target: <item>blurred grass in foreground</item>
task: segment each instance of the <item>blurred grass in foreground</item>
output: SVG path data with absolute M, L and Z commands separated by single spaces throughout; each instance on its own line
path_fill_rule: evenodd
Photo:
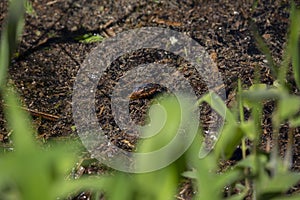
M 4 111 L 10 128 L 13 132 L 13 152 L 0 153 L 0 199 L 22 199 L 29 200 L 66 198 L 71 195 L 83 190 L 101 191 L 110 199 L 114 200 L 125 199 L 174 199 L 177 192 L 178 183 L 183 176 L 193 179 L 195 194 L 194 199 L 226 199 L 234 200 L 243 199 L 248 195 L 257 200 L 272 199 L 285 200 L 300 199 L 300 195 L 296 194 L 288 196 L 284 194 L 300 180 L 300 173 L 290 172 L 291 162 L 291 144 L 289 140 L 287 155 L 282 160 L 279 156 L 277 150 L 279 130 L 281 124 L 288 122 L 290 130 L 290 139 L 292 139 L 295 129 L 300 126 L 300 119 L 299 112 L 300 108 L 299 97 L 291 93 L 285 85 L 286 81 L 286 73 L 291 62 L 295 80 L 299 89 L 299 28 L 298 24 L 300 12 L 292 3 L 290 32 L 284 60 L 274 72 L 280 84 L 273 86 L 267 86 L 258 82 L 249 89 L 243 89 L 239 82 L 237 107 L 229 110 L 226 106 L 214 93 L 210 93 L 201 98 L 198 103 L 206 102 L 219 113 L 221 109 L 226 109 L 227 113 L 225 119 L 226 123 L 213 152 L 202 159 L 198 158 L 201 141 L 198 135 L 184 157 L 165 168 L 154 172 L 142 174 L 129 174 L 118 172 L 111 176 L 103 175 L 95 177 L 82 177 L 77 180 L 67 178 L 75 164 L 76 158 L 74 151 L 76 145 L 72 141 L 68 144 L 57 144 L 46 148 L 37 144 L 33 137 L 34 133 L 28 122 L 30 118 L 25 112 L 19 109 L 20 105 L 18 96 L 12 87 L 6 87 L 7 71 L 12 56 L 15 50 L 23 25 L 24 2 L 20 0 L 11 0 L 6 26 L 1 33 L 0 64 L 0 85 L 1 95 L 5 103 L 9 105 Z M 270 156 L 260 151 L 258 147 L 261 135 L 262 105 L 269 101 L 276 101 L 276 108 L 272 116 L 274 150 Z M 243 144 L 243 159 L 234 166 L 221 170 L 219 166 L 220 160 L 229 158 L 238 144 L 244 143 L 245 139 L 252 141 L 251 153 L 246 157 L 246 150 Z M 248 120 L 244 120 L 244 109 L 248 109 L 251 114 Z M 259 45 L 263 46 L 265 52 L 269 51 L 263 41 L 259 39 Z M 160 115 L 159 111 L 154 111 L 153 116 L 159 119 Z M 224 188 L 229 188 L 229 190 L 224 198 Z M 147 144 L 144 148 L 152 147 L 150 140 Z M 178 125 L 175 124 L 174 131 Z
M 0 92 L 5 104 L 10 105 L 5 107 L 4 113 L 8 123 L 9 129 L 13 131 L 13 148 L 12 152 L 5 152 L 0 149 L 0 199 L 23 199 L 25 200 L 54 199 L 66 197 L 75 192 L 86 189 L 92 190 L 105 188 L 103 184 L 107 182 L 105 177 L 97 178 L 83 178 L 79 180 L 67 180 L 66 177 L 71 171 L 75 163 L 77 157 L 74 151 L 75 147 L 72 141 L 67 144 L 54 145 L 46 149 L 38 145 L 34 138 L 34 132 L 31 128 L 30 121 L 30 117 L 27 113 L 20 109 L 19 97 L 12 86 L 7 86 L 6 82 L 7 78 L 7 71 L 10 64 L 10 60 L 16 48 L 18 40 L 21 34 L 23 26 L 24 1 L 20 0 L 11 0 L 9 3 L 9 11 L 6 24 L 1 33 L 0 56 Z

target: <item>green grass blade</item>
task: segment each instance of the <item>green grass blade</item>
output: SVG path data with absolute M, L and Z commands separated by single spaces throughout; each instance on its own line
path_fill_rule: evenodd
M 271 54 L 271 52 L 268 46 L 264 40 L 263 40 L 262 36 L 258 33 L 258 29 L 256 25 L 255 25 L 253 21 L 251 21 L 252 31 L 254 37 L 256 41 L 258 47 L 261 52 L 265 55 L 268 62 L 268 65 L 271 71 L 272 76 L 276 79 L 278 78 L 278 67 L 275 63 L 273 58 Z
M 291 14 L 291 23 L 290 27 L 289 44 L 289 54 L 291 55 L 292 59 L 292 64 L 294 77 L 298 88 L 300 88 L 300 57 L 299 59 L 300 54 L 299 45 L 300 45 L 299 41 L 300 33 L 300 28 L 299 24 L 300 18 L 300 9 L 296 9 L 295 4 L 296 3 L 292 3 Z
M 272 198 L 272 200 L 299 200 L 300 198 L 300 194 L 296 194 L 292 195 L 289 195 L 285 197 Z
M 21 110 L 20 102 L 17 101 L 18 97 L 16 93 L 14 92 L 12 88 L 6 90 L 6 94 L 4 95 L 4 99 L 5 103 L 9 106 L 6 106 L 4 112 L 8 122 L 9 127 L 13 130 L 14 141 L 14 145 L 16 149 L 20 149 L 22 152 L 22 149 L 34 148 L 35 144 L 34 142 L 32 133 L 34 132 L 29 122 L 30 116 L 25 111 Z
M 241 142 L 241 141 L 244 136 L 244 134 L 236 123 L 229 123 L 227 124 L 226 124 L 214 148 L 214 153 L 215 153 L 217 157 L 224 157 L 228 159 L 229 158 L 233 155 L 232 154 L 236 148 Z
M 233 114 L 227 107 L 223 100 L 217 94 L 213 92 L 209 92 L 199 99 L 196 104 L 199 105 L 204 102 L 208 103 L 211 107 L 213 109 L 222 117 L 228 122 L 231 123 L 237 122 Z
M 7 72 L 7 68 L 9 64 L 9 52 L 7 51 L 8 47 L 8 41 L 9 40 L 5 39 L 7 34 L 6 31 L 3 31 L 2 34 L 0 48 L 0 88 L 2 88 L 5 83 L 6 76 Z
M 21 32 L 22 31 L 24 18 L 23 19 L 24 9 L 24 4 L 23 0 L 11 0 L 10 3 L 6 26 L 4 28 L 1 34 L 0 55 L 0 88 L 2 88 L 5 83 L 6 78 L 7 74 L 7 70 L 10 62 L 10 58 L 11 58 L 14 52 L 17 45 L 17 40 Z
M 109 189 L 112 193 L 113 191 L 117 194 L 117 190 L 111 189 L 113 188 L 112 181 L 113 183 L 113 177 L 109 177 L 104 175 L 100 177 L 83 177 L 77 180 L 73 180 L 61 182 L 56 184 L 52 187 L 51 194 L 53 194 L 52 198 L 54 199 L 59 197 L 60 198 L 64 198 L 75 192 L 77 192 L 85 190 L 99 191 L 103 191 L 107 192 Z

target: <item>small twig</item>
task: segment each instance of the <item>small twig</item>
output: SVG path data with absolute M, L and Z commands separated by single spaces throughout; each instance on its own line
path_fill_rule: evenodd
M 225 88 L 225 84 L 221 84 L 217 86 L 216 86 L 213 88 L 209 88 L 210 91 L 216 92 L 220 90 Z
M 161 19 L 162 18 L 154 17 L 156 18 L 152 19 L 152 22 L 154 22 L 158 24 L 165 24 L 165 25 L 177 27 L 182 26 L 182 23 L 180 22 L 173 21 Z
M 37 111 L 27 108 L 23 107 L 18 107 L 21 109 L 26 111 L 32 115 L 35 116 L 39 117 L 53 121 L 57 121 L 60 117 L 56 115 L 53 115 L 48 113 Z M 5 106 L 9 106 L 11 105 L 3 104 Z
M 49 6 L 58 2 L 58 0 L 53 0 L 55 1 L 51 1 L 45 4 L 48 6 Z
M 179 196 L 174 196 L 179 200 L 183 200 L 185 199 Z
M 100 109 L 99 115 L 101 116 L 105 108 L 103 105 Z
M 292 164 L 293 160 L 293 148 L 294 140 L 295 128 L 290 128 L 288 132 L 288 142 L 287 144 L 286 151 L 284 159 L 284 166 L 286 169 L 287 170 L 291 169 Z

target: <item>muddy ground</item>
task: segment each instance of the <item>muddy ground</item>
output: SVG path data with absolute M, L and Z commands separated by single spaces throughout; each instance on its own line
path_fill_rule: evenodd
M 85 43 L 77 39 L 86 34 L 98 34 L 106 38 L 112 37 L 123 31 L 149 26 L 169 28 L 184 33 L 195 40 L 204 47 L 216 64 L 223 77 L 227 98 L 227 103 L 230 104 L 234 96 L 238 78 L 240 78 L 245 86 L 250 86 L 254 81 L 254 69 L 260 70 L 261 82 L 272 85 L 273 80 L 264 55 L 258 50 L 253 34 L 255 30 L 261 35 L 270 48 L 274 59 L 278 63 L 280 62 L 285 44 L 289 21 L 289 1 L 270 1 L 266 0 L 255 2 L 250 0 L 234 1 L 210 1 L 202 0 L 194 1 L 190 0 L 184 1 L 152 1 L 120 0 L 116 1 L 102 0 L 32 0 L 33 12 L 26 15 L 26 21 L 22 39 L 17 52 L 9 70 L 10 82 L 15 84 L 22 97 L 23 102 L 33 116 L 34 124 L 40 138 L 49 139 L 71 137 L 76 137 L 76 132 L 72 115 L 72 96 L 74 80 L 81 64 L 88 54 L 99 43 Z M 179 65 L 183 63 L 174 57 L 163 52 L 139 51 L 116 60 L 106 72 L 106 76 L 101 78 L 98 85 L 96 95 L 96 109 L 99 121 L 106 131 L 108 136 L 122 148 L 132 149 L 135 138 L 126 138 L 126 143 L 119 142 L 124 140 L 124 133 L 116 127 L 112 117 L 109 105 L 111 92 L 114 85 L 124 72 L 140 64 L 151 62 L 163 62 Z M 185 75 L 191 82 L 198 97 L 207 90 L 198 76 Z M 300 132 L 296 129 L 295 136 L 293 169 L 299 170 L 300 166 L 299 148 Z M 135 112 L 136 109 L 144 110 L 148 102 L 137 101 L 131 103 L 133 114 L 132 118 L 143 119 L 144 112 Z M 10 140 L 9 133 L 4 126 L 6 122 L 1 113 L 0 118 L 0 142 L 8 144 Z M 6 14 L 7 1 L 0 1 L 0 29 L 3 25 L 3 20 Z M 271 136 L 270 120 L 265 120 L 263 142 L 267 141 Z M 282 144 L 286 144 L 287 135 L 283 129 L 280 140 Z M 266 114 L 271 113 L 273 108 L 271 104 L 265 107 Z M 189 199 L 188 193 L 184 198 Z

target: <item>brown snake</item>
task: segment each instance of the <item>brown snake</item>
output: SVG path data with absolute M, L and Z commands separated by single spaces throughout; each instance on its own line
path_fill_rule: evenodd
M 156 96 L 157 95 L 167 91 L 167 89 L 163 87 L 158 84 L 152 83 L 145 83 L 147 84 L 142 84 L 142 85 L 134 89 L 134 90 L 129 96 L 130 100 L 143 99 L 148 99 Z

